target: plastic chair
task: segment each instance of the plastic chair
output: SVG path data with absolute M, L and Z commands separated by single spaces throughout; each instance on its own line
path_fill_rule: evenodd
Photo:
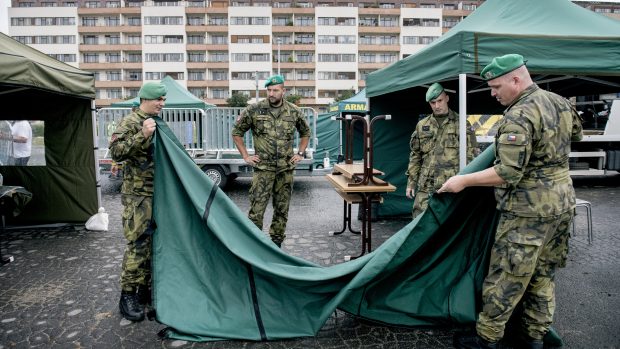
M 589 201 L 583 200 L 577 198 L 576 201 L 576 205 L 575 210 L 580 207 L 585 207 L 586 209 L 586 214 L 588 233 L 588 244 L 591 244 L 593 239 L 592 218 L 591 208 L 591 204 Z M 573 235 L 575 232 L 575 219 L 573 219 Z

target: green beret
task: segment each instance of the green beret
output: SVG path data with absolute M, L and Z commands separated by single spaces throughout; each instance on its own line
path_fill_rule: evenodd
M 148 100 L 152 100 L 157 99 L 167 94 L 167 90 L 166 86 L 161 83 L 157 82 L 147 82 L 140 89 L 138 94 L 139 98 Z
M 267 87 L 273 85 L 283 84 L 284 82 L 284 77 L 280 75 L 276 75 L 269 77 L 265 82 L 264 87 Z
M 429 102 L 432 100 L 437 98 L 444 90 L 444 88 L 438 83 L 433 83 L 429 88 L 426 93 L 426 101 Z
M 524 65 L 526 61 L 524 61 L 523 56 L 518 54 L 509 54 L 502 56 L 493 58 L 492 62 L 483 69 L 480 75 L 484 79 L 488 81 L 496 78 L 506 74 Z

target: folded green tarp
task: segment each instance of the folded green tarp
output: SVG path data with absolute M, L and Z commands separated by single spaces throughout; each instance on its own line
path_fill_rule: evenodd
M 389 324 L 413 326 L 474 323 L 480 305 L 480 289 L 487 270 L 488 257 L 498 217 L 491 188 L 469 188 L 458 194 L 435 195 L 431 199 L 427 211 L 402 229 L 371 253 L 350 262 L 325 267 L 288 255 L 274 245 L 195 164 L 164 123 L 159 119 L 153 156 L 156 162 L 154 212 L 157 227 L 153 240 L 153 294 L 157 320 L 168 326 L 167 337 L 194 340 L 234 339 L 267 340 L 315 335 L 337 307 L 357 316 Z M 492 149 L 488 149 L 462 172 L 472 172 L 488 167 L 493 159 Z

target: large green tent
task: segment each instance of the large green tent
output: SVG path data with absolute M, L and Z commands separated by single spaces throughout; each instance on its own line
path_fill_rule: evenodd
M 168 89 L 165 108 L 191 108 L 206 109 L 215 107 L 215 105 L 207 103 L 203 100 L 198 98 L 189 92 L 189 91 L 170 76 L 166 76 L 161 81 Z M 134 101 L 139 103 L 139 98 L 135 96 L 135 98 L 111 104 L 111 107 L 126 108 L 131 108 Z
M 367 87 L 371 115 L 392 114 L 392 120 L 379 123 L 375 135 L 374 167 L 386 171 L 386 179 L 398 188 L 396 192 L 388 194 L 380 211 L 381 215 L 409 214 L 412 202 L 405 197 L 407 157 L 410 136 L 420 115 L 432 112 L 424 98 L 425 91 L 432 82 L 440 82 L 449 91 L 451 108 L 461 114 L 461 130 L 463 134 L 466 114 L 502 114 L 503 107 L 492 98 L 486 83 L 479 76 L 480 71 L 496 56 L 511 53 L 523 54 L 535 81 L 543 88 L 567 97 L 589 95 L 620 91 L 620 22 L 583 8 L 566 0 L 524 0 L 516 1 L 488 0 L 473 13 L 425 49 L 368 76 Z M 463 148 L 465 138 L 461 137 Z
M 4 185 L 15 185 L 24 187 L 33 194 L 32 199 L 15 220 L 19 223 L 56 223 L 60 222 L 83 223 L 92 215 L 97 212 L 100 202 L 100 194 L 97 181 L 98 172 L 95 158 L 94 135 L 94 100 L 95 96 L 94 75 L 58 61 L 1 33 L 0 36 L 0 103 L 4 106 L 0 114 L 0 120 L 42 120 L 44 124 L 44 137 L 45 166 L 0 166 L 0 172 L 4 178 Z M 12 221 L 14 217 L 7 217 Z
M 333 117 L 339 117 L 347 114 L 351 114 L 363 116 L 368 113 L 365 89 L 362 89 L 355 95 L 347 99 L 330 104 L 328 113 L 318 115 L 316 136 L 318 140 L 315 159 L 315 165 L 323 163 L 324 156 L 328 151 L 331 164 L 336 162 L 339 155 L 344 153 L 344 148 L 345 136 L 341 121 L 332 120 Z M 354 150 L 353 154 L 354 159 L 362 159 L 363 149 L 363 137 L 358 123 L 354 137 Z

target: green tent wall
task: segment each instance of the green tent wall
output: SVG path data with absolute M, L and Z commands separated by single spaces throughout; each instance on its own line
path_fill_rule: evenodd
M 270 340 L 315 335 L 336 308 L 361 317 L 390 324 L 412 326 L 472 324 L 480 307 L 480 289 L 487 270 L 489 252 L 498 218 L 492 188 L 469 188 L 458 194 L 439 194 L 430 200 L 428 210 L 394 235 L 371 253 L 352 261 L 328 267 L 323 267 L 284 253 L 198 168 L 167 126 L 159 118 L 155 139 L 155 163 L 154 217 L 157 227 L 153 239 L 153 294 L 157 320 L 170 327 L 165 331 L 166 337 L 195 340 L 240 339 L 251 340 Z M 489 166 L 493 159 L 493 149 L 489 148 L 462 173 L 480 170 Z
M 387 194 L 379 212 L 382 216 L 410 214 L 412 201 L 405 197 L 406 175 L 410 137 L 420 115 L 432 112 L 424 98 L 426 90 L 433 82 L 440 82 L 449 91 L 451 108 L 459 113 L 459 74 L 466 84 L 466 114 L 501 114 L 504 108 L 492 98 L 486 83 L 479 76 L 480 71 L 496 56 L 511 53 L 523 54 L 535 81 L 543 88 L 567 97 L 620 92 L 620 22 L 583 8 L 566 0 L 525 0 L 515 1 L 489 0 L 443 36 L 421 51 L 369 75 L 366 83 L 371 115 L 392 114 L 392 120 L 378 123 L 375 134 L 374 167 L 386 172 L 385 179 L 398 187 L 396 192 Z
M 189 91 L 170 76 L 166 76 L 161 81 L 168 89 L 165 108 L 191 108 L 206 109 L 215 107 L 215 105 L 210 104 L 196 97 L 192 94 Z M 134 101 L 139 102 L 139 98 L 135 96 L 135 98 L 111 104 L 111 107 L 124 108 L 131 108 Z
M 0 172 L 4 177 L 4 185 L 16 185 L 24 187 L 33 194 L 32 200 L 25 206 L 22 213 L 17 218 L 7 217 L 10 223 L 23 224 L 39 224 L 64 222 L 73 223 L 83 223 L 92 215 L 97 212 L 100 203 L 95 156 L 94 152 L 93 101 L 95 97 L 94 75 L 58 61 L 3 34 L 0 34 L 0 102 L 4 106 L 0 116 L 2 120 L 44 120 L 45 166 L 0 166 Z

